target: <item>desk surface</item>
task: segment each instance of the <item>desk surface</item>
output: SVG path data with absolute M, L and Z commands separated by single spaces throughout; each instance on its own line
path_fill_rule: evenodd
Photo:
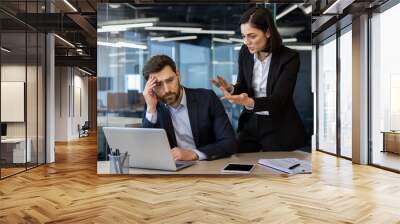
M 25 142 L 26 139 L 24 138 L 15 138 L 7 137 L 9 138 L 1 139 L 1 143 L 14 143 L 14 144 L 16 143 Z M 27 138 L 27 141 L 30 141 L 30 138 Z
M 221 174 L 221 170 L 226 164 L 231 163 L 244 163 L 257 164 L 256 167 L 255 168 L 250 175 L 259 175 L 282 174 L 282 172 L 260 165 L 256 163 L 258 160 L 264 158 L 297 158 L 301 160 L 310 161 L 311 157 L 311 153 L 308 153 L 300 151 L 294 151 L 292 152 L 269 152 L 247 153 L 236 154 L 230 157 L 217 160 L 209 161 L 197 161 L 194 165 L 175 172 L 167 171 L 156 170 L 140 169 L 130 168 L 129 174 L 136 175 L 145 175 L 149 174 L 158 175 L 162 175 L 166 174 L 171 175 L 189 175 L 193 174 L 198 175 L 212 175 Z M 97 161 L 97 174 L 109 174 L 109 161 Z M 231 173 L 226 175 L 232 175 Z
M 105 116 L 99 116 L 97 119 L 98 126 L 104 126 L 121 127 L 125 127 L 126 125 L 137 124 L 141 124 L 142 120 L 142 118 L 130 117 L 123 117 Z

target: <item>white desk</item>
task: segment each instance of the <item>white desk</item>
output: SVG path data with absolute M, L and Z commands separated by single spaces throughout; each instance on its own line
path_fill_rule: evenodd
M 142 123 L 142 118 L 128 117 L 122 117 L 104 116 L 99 116 L 97 119 L 98 126 L 103 126 L 120 127 L 124 127 L 127 125 L 138 125 Z
M 5 139 L 1 139 L 1 144 L 4 145 L 14 145 L 13 150 L 13 158 L 12 162 L 15 163 L 20 163 L 31 162 L 31 148 L 32 142 L 30 138 L 27 138 L 25 143 L 25 138 L 7 138 Z M 25 152 L 25 145 L 27 145 L 26 150 Z M 25 161 L 26 157 L 28 159 Z
M 228 163 L 246 163 L 257 164 L 257 163 L 258 159 L 265 158 L 297 158 L 301 160 L 310 161 L 311 159 L 311 153 L 308 153 L 300 151 L 294 151 L 290 152 L 269 152 L 247 153 L 236 154 L 230 157 L 211 161 L 197 161 L 196 164 L 189 167 L 175 172 L 167 171 L 129 168 L 129 174 L 136 175 L 146 175 L 150 174 L 157 175 L 192 175 L 190 174 L 199 175 L 212 175 L 221 174 L 221 169 Z M 250 175 L 259 175 L 282 174 L 282 172 L 260 165 L 256 165 L 255 169 L 254 169 Z M 110 166 L 109 161 L 97 161 L 97 174 L 110 174 Z M 305 172 L 311 173 L 311 170 Z

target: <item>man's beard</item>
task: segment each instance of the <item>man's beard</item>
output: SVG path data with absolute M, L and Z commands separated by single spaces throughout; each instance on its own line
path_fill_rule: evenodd
M 170 92 L 163 95 L 165 96 L 159 97 L 158 98 L 159 100 L 164 103 L 168 105 L 172 105 L 176 103 L 176 102 L 179 98 L 180 96 L 181 88 L 179 88 L 177 92 Z

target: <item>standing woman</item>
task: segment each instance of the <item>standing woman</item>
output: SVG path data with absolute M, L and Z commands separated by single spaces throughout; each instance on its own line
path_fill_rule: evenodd
M 240 27 L 244 43 L 240 50 L 238 62 L 239 65 L 237 81 L 235 85 L 229 83 L 221 77 L 217 76 L 212 82 L 223 91 L 224 95 L 223 99 L 229 100 L 232 103 L 245 106 L 240 116 L 238 128 L 239 152 L 278 151 L 285 151 L 294 150 L 306 146 L 307 142 L 305 130 L 293 100 L 293 95 L 300 63 L 299 56 L 297 52 L 282 45 L 282 39 L 276 27 L 270 11 L 264 8 L 251 8 L 242 15 L 240 22 Z

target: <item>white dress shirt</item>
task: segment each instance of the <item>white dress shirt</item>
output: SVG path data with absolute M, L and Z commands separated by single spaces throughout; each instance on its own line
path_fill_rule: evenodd
M 262 61 L 257 58 L 256 54 L 254 54 L 254 63 L 253 72 L 252 85 L 254 92 L 254 97 L 266 97 L 267 95 L 267 84 L 269 71 L 272 55 L 273 54 L 270 54 Z M 261 115 L 269 115 L 269 111 L 258 111 L 260 112 L 256 112 L 256 114 Z M 246 106 L 244 107 L 249 110 L 253 110 L 255 108 Z M 232 87 L 231 93 L 233 93 L 234 89 Z
M 257 58 L 256 54 L 254 54 L 254 66 L 253 71 L 252 86 L 254 91 L 255 97 L 266 97 L 267 95 L 267 83 L 269 71 L 271 60 L 271 54 L 270 54 L 262 61 Z M 259 111 L 261 112 L 256 112 L 256 114 L 261 115 L 269 115 L 269 111 Z
M 166 105 L 170 112 L 171 118 L 173 125 L 176 139 L 177 143 L 177 146 L 183 149 L 189 149 L 194 151 L 198 156 L 199 160 L 203 160 L 207 159 L 207 155 L 196 149 L 196 147 L 192 133 L 192 131 L 188 113 L 186 96 L 184 88 L 182 93 L 183 93 L 180 104 L 175 108 L 171 106 Z M 153 123 L 157 123 L 157 111 L 153 113 L 146 111 L 146 119 Z

